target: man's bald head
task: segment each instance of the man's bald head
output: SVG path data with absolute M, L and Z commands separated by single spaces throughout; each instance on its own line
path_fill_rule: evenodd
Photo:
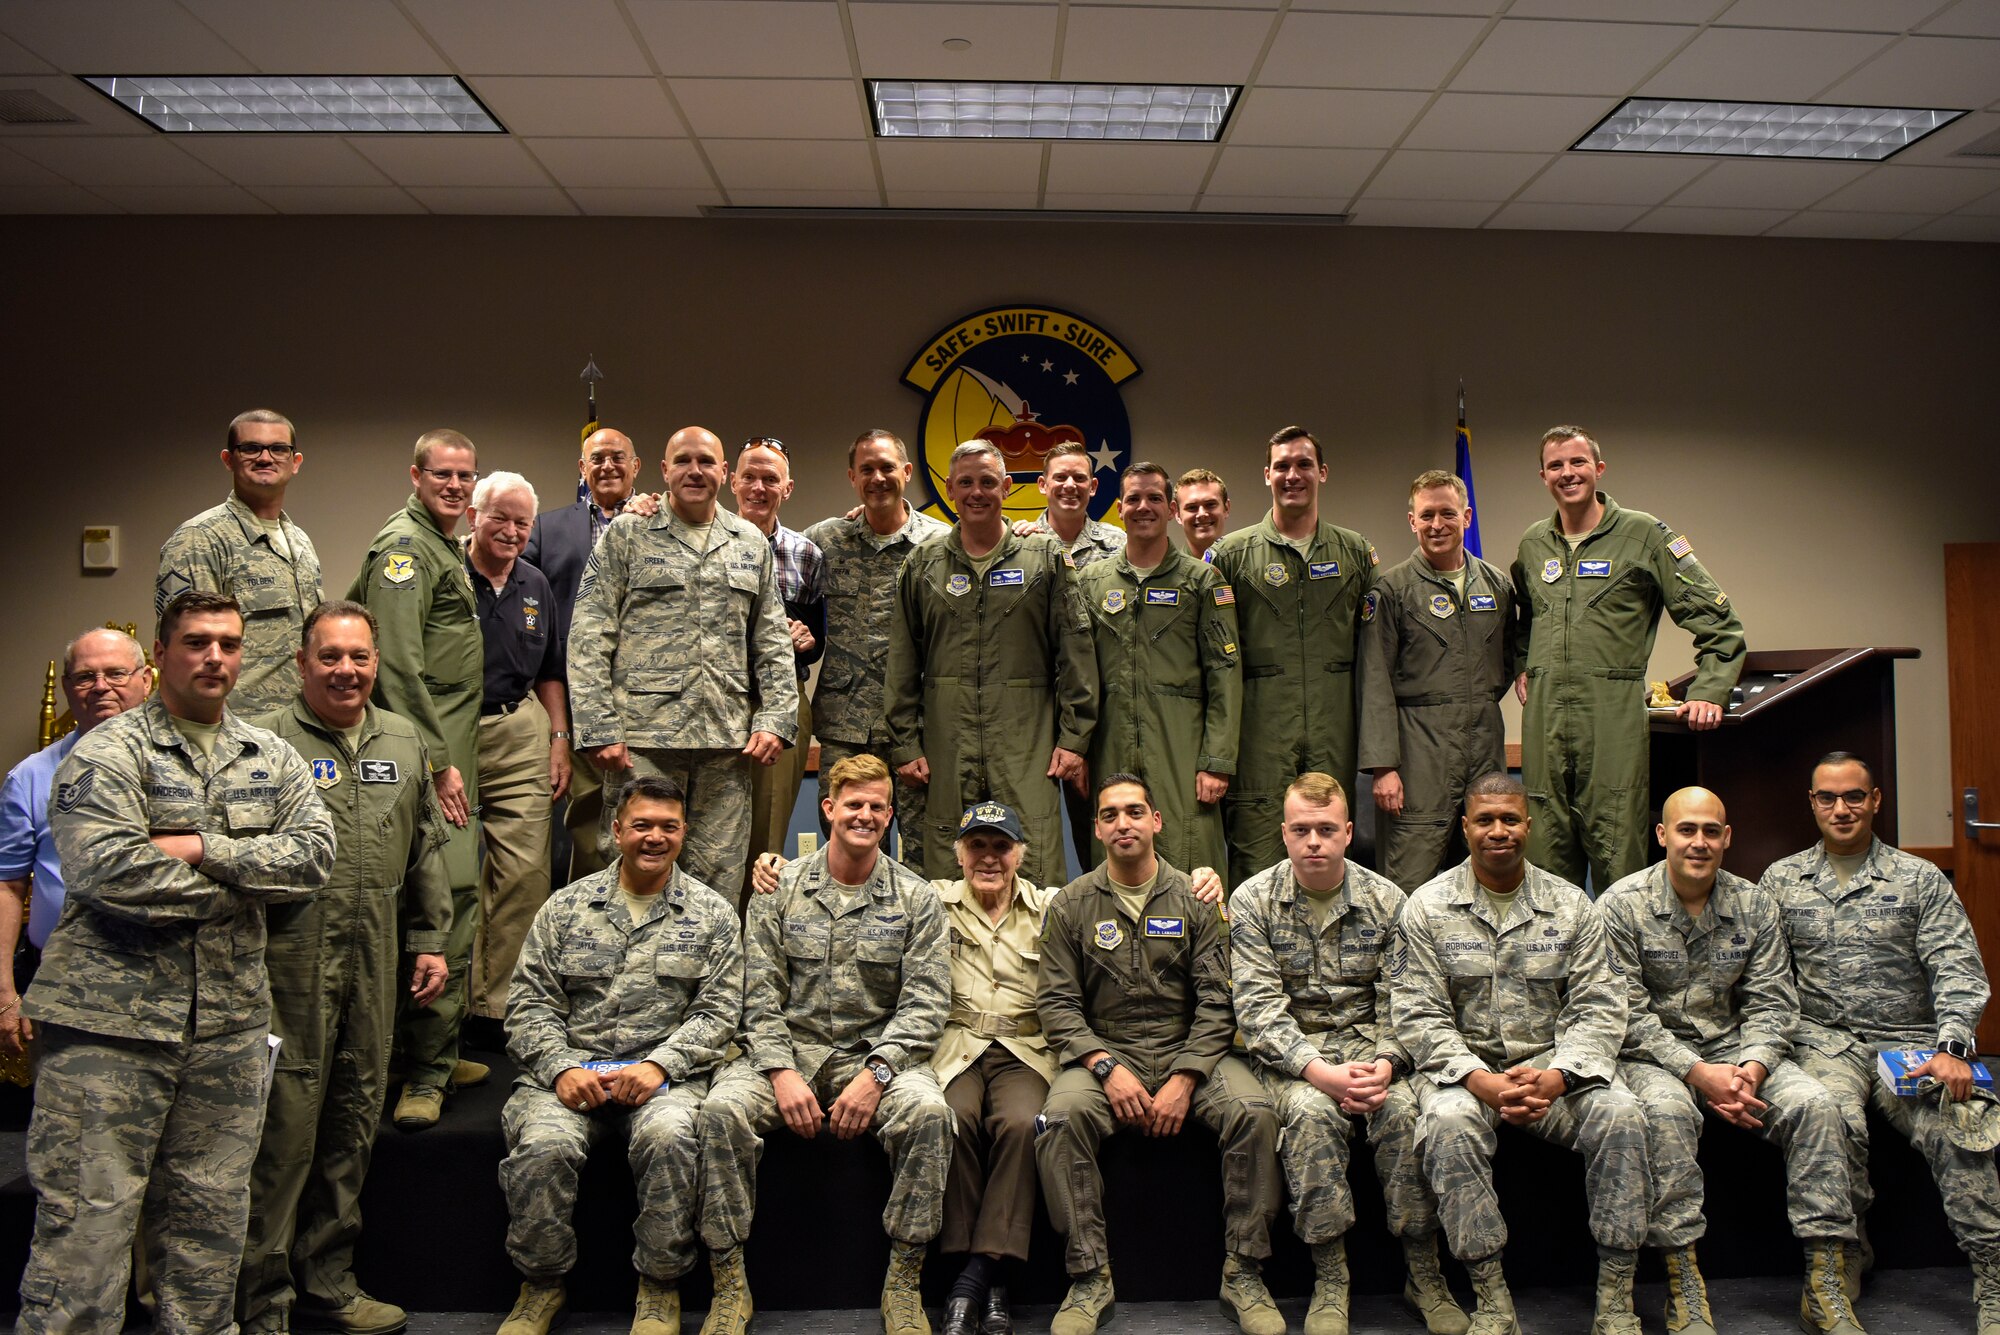
M 1664 801 L 1661 822 L 1656 828 L 1656 837 L 1664 850 L 1672 889 L 1695 914 L 1705 905 L 1731 841 L 1731 832 L 1722 800 L 1712 791 L 1699 787 L 1687 787 L 1675 792 Z
M 714 433 L 697 425 L 677 430 L 668 441 L 662 462 L 662 469 L 672 507 L 685 523 L 702 524 L 712 522 L 717 498 L 729 475 L 722 444 Z
M 1676 791 L 1664 801 L 1662 813 L 1662 822 L 1670 827 L 1683 817 L 1711 819 L 1717 823 L 1727 825 L 1726 809 L 1720 797 L 1710 790 L 1697 786 L 1689 786 Z
M 723 448 L 719 438 L 713 432 L 698 426 L 688 426 L 678 430 L 670 437 L 667 448 L 670 454 L 680 447 L 693 444 L 704 444 L 715 452 L 718 457 L 722 457 Z
M 605 512 L 614 512 L 630 498 L 636 484 L 640 466 L 636 448 L 628 436 L 613 428 L 602 428 L 585 438 L 580 452 L 579 469 L 594 502 Z

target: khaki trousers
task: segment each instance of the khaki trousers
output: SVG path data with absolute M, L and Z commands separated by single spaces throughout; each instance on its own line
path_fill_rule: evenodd
M 1046 1080 L 997 1041 L 946 1087 L 945 1097 L 957 1119 L 945 1195 L 940 1250 L 947 1253 L 972 1253 L 1026 1260 L 1037 1195 L 1037 1172 L 1034 1151 L 1034 1124 L 1049 1090 Z
M 540 700 L 530 694 L 511 714 L 480 717 L 478 754 L 483 859 L 477 888 L 482 916 L 473 951 L 470 1010 L 473 1015 L 503 1020 L 509 982 L 532 919 L 551 893 L 549 848 L 552 802 L 549 768 L 552 727 Z
M 570 747 L 571 779 L 566 802 L 564 824 L 570 838 L 570 850 L 565 885 L 604 868 L 606 863 L 599 849 L 598 840 L 604 792 L 603 778 L 581 749 L 571 743 Z
M 790 822 L 802 784 L 811 733 L 810 699 L 802 685 L 799 696 L 797 743 L 781 752 L 776 762 L 769 766 L 751 764 L 751 833 L 744 877 L 737 888 L 740 913 L 751 895 L 749 870 L 759 855 L 768 852 L 785 853 Z

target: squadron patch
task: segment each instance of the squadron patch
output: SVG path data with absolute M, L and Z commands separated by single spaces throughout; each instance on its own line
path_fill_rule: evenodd
M 1577 564 L 1577 578 L 1608 578 L 1611 572 L 1612 562 L 1606 558 L 1598 560 L 1580 560 Z
M 1444 593 L 1435 593 L 1428 599 L 1428 610 L 1433 617 L 1440 619 L 1447 619 L 1453 614 L 1454 606 L 1451 597 Z
M 1233 586 L 1225 584 L 1218 587 L 1214 593 L 1214 601 L 1217 606 L 1231 606 L 1236 601 Z
M 339 783 L 341 777 L 338 763 L 330 758 L 316 758 L 311 761 L 311 772 L 315 786 L 322 790 L 330 789 Z
M 1094 943 L 1098 948 L 1108 950 L 1115 949 L 1123 943 L 1124 937 L 1122 930 L 1117 920 L 1102 920 L 1094 926 Z
M 1176 589 L 1162 589 L 1150 588 L 1145 591 L 1145 602 L 1150 605 L 1178 605 L 1180 598 L 1180 592 Z
M 1127 605 L 1125 591 L 1120 588 L 1107 591 L 1101 605 L 1106 613 L 1115 614 L 1121 612 Z
M 1379 598 L 1377 593 L 1369 592 L 1363 596 L 1360 608 L 1360 618 L 1365 624 L 1373 621 L 1378 610 Z
M 1553 583 L 1560 579 L 1563 573 L 1561 560 L 1557 558 L 1549 558 L 1544 564 L 1541 574 L 1542 580 L 1546 583 Z
M 1144 921 L 1144 934 L 1150 938 L 1182 938 L 1186 934 L 1185 919 L 1181 917 L 1147 917 Z
M 1279 587 L 1289 582 L 1289 575 L 1282 563 L 1272 562 L 1265 567 L 1263 574 L 1266 583 L 1274 587 Z
M 1337 577 L 1341 574 L 1339 561 L 1335 560 L 1326 562 L 1308 562 L 1308 578 L 1314 580 Z
M 969 577 L 963 573 L 954 573 L 946 580 L 945 591 L 953 597 L 962 596 L 968 592 L 971 586 Z
M 383 577 L 386 582 L 393 585 L 401 585 L 409 582 L 415 577 L 415 560 L 412 555 L 401 553 L 392 553 L 387 556 L 383 566 Z
M 989 587 L 1023 586 L 1025 582 L 1025 571 L 1018 569 L 1001 569 L 991 571 L 988 577 Z
M 1468 611 L 1493 611 L 1497 610 L 1496 598 L 1492 595 L 1471 595 L 1468 600 Z

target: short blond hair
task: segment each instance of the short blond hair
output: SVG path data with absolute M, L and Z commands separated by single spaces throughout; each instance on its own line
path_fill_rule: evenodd
M 1599 444 L 1583 427 L 1572 425 L 1557 425 L 1543 433 L 1538 458 L 1538 464 L 1545 459 L 1546 448 L 1549 444 L 1574 439 L 1581 439 L 1587 444 L 1595 462 L 1603 462 L 1603 455 Z
M 417 439 L 413 453 L 413 465 L 419 468 L 426 467 L 432 450 L 438 448 L 462 449 L 473 453 L 476 462 L 477 454 L 476 447 L 469 437 L 456 430 L 442 428 L 426 432 Z
M 878 757 L 864 753 L 846 757 L 833 765 L 826 775 L 826 788 L 828 800 L 837 801 L 844 788 L 855 785 L 890 781 L 891 775 L 888 765 Z
M 1223 478 L 1215 472 L 1206 468 L 1198 467 L 1189 470 L 1180 476 L 1176 484 L 1176 493 L 1190 485 L 1203 484 L 1213 484 L 1219 488 L 1220 499 L 1227 505 L 1229 498 L 1227 486 Z
M 1351 805 L 1343 785 L 1333 776 L 1324 772 L 1310 771 L 1298 776 L 1286 789 L 1285 798 L 1297 796 L 1309 804 L 1315 806 L 1327 806 L 1337 800 L 1351 816 Z
M 1448 487 L 1454 491 L 1461 506 L 1469 505 L 1468 491 L 1462 479 L 1444 470 L 1432 469 L 1420 474 L 1414 479 L 1410 489 L 1409 509 L 1414 513 L 1414 499 L 1420 492 L 1433 489 Z

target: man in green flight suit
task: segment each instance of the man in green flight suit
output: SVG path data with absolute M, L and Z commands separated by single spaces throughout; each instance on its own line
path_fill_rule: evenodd
M 1688 538 L 1648 513 L 1624 509 L 1596 486 L 1606 467 L 1599 443 L 1580 427 L 1563 425 L 1545 432 L 1541 447 L 1541 477 L 1557 504 L 1556 513 L 1525 531 L 1512 572 L 1527 661 L 1515 689 L 1524 706 L 1522 769 L 1533 812 L 1528 860 L 1572 883 L 1600 892 L 1645 866 L 1649 812 L 1649 740 L 1645 677 L 1662 610 L 1693 637 L 1697 672 L 1675 714 L 1696 731 L 1716 728 L 1746 655 L 1743 628 L 1727 598 L 1695 556 Z
M 1237 885 L 1286 857 L 1281 829 L 1283 793 L 1298 773 L 1328 772 L 1351 792 L 1356 768 L 1355 662 L 1360 608 L 1378 560 L 1374 546 L 1358 533 L 1320 520 L 1318 492 L 1329 476 L 1318 440 L 1302 427 L 1288 425 L 1270 438 L 1264 474 L 1274 506 L 1262 523 L 1225 536 L 1212 550 L 1213 565 L 1229 584 L 1239 625 L 1244 689 L 1236 775 L 1223 805 L 1230 853 L 1229 884 Z
M 946 489 L 959 524 L 911 552 L 900 573 L 887 659 L 884 716 L 891 739 L 891 760 L 902 779 L 928 789 L 920 832 L 905 831 L 905 860 L 929 878 L 952 876 L 958 820 L 967 807 L 988 799 L 1014 807 L 1032 841 L 1020 873 L 1036 885 L 1061 880 L 1061 812 L 1055 780 L 1080 780 L 1096 716 L 1097 672 L 1089 629 L 1069 564 L 1053 536 L 1013 534 L 1001 510 L 1010 483 L 1001 453 L 987 441 L 961 443 L 951 456 Z
M 414 723 L 429 757 L 436 796 L 450 828 L 443 856 L 451 887 L 452 917 L 444 951 L 450 975 L 443 994 L 429 1007 L 406 1005 L 397 1023 L 397 1047 L 407 1062 L 408 1082 L 392 1114 L 398 1127 L 414 1131 L 437 1123 L 447 1085 L 478 1083 L 489 1074 L 483 1064 L 458 1061 L 460 1028 L 467 1010 L 470 953 L 479 928 L 477 831 L 470 822 L 477 803 L 478 720 L 483 697 L 484 648 L 475 595 L 453 532 L 469 504 L 478 477 L 476 449 L 469 437 L 441 428 L 418 438 L 410 471 L 414 493 L 374 538 L 347 598 L 368 608 L 378 620 L 378 672 L 374 703 Z
M 1213 567 L 1171 545 L 1173 482 L 1162 466 L 1142 461 L 1126 467 L 1121 477 L 1120 505 L 1128 539 L 1124 548 L 1076 574 L 1077 587 L 1091 619 L 1100 684 L 1099 715 L 1089 750 L 1089 777 L 1124 772 L 1141 774 L 1151 786 L 1164 824 L 1155 844 L 1161 856 L 1178 867 L 1223 867 L 1227 854 L 1220 804 L 1235 768 L 1241 686 L 1233 592 Z M 1095 866 L 1105 856 L 1088 832 L 1092 820 L 1078 826 L 1072 807 L 1072 822 Z

